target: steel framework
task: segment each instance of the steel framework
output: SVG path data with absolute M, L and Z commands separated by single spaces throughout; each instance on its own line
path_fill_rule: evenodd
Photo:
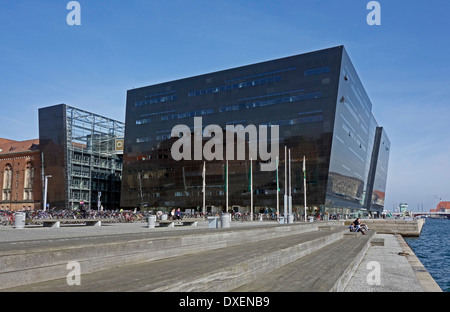
M 65 161 L 67 165 L 66 180 L 68 187 L 66 194 L 70 209 L 78 208 L 83 205 L 90 210 L 97 203 L 97 208 L 101 208 L 101 203 L 106 204 L 108 209 L 117 209 L 120 204 L 120 185 L 122 173 L 122 160 L 124 131 L 125 127 L 124 123 L 76 108 L 66 106 L 66 157 Z

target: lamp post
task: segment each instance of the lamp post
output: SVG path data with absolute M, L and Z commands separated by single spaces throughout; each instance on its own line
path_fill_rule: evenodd
M 43 211 L 46 211 L 47 201 L 47 196 L 48 182 L 48 178 L 49 178 L 53 177 L 51 175 L 47 175 L 45 176 L 44 187 L 44 206 Z

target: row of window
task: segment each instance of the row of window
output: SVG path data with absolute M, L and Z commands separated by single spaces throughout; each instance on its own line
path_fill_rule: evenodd
M 152 116 L 165 114 L 170 113 L 176 112 L 178 110 L 172 109 L 174 110 L 169 110 L 157 112 L 148 113 L 144 114 L 141 114 L 140 117 L 148 117 Z
M 136 141 L 136 143 L 142 143 L 149 142 L 151 141 L 151 137 L 140 137 L 142 138 L 137 138 Z
M 280 126 L 291 125 L 302 124 L 309 123 L 322 122 L 323 120 L 323 115 L 314 115 L 316 116 L 311 116 L 298 118 L 292 119 L 269 122 L 267 124 L 268 127 L 276 125 Z
M 145 124 L 150 123 L 151 121 L 151 119 L 149 118 L 142 118 L 144 119 L 140 119 L 136 120 L 136 125 Z
M 34 174 L 34 169 L 31 163 L 27 163 L 26 170 L 25 168 L 24 175 L 24 188 L 32 188 L 33 186 Z M 8 163 L 5 167 L 4 171 L 3 182 L 3 189 L 12 189 L 12 182 L 13 172 L 12 165 Z M 20 173 L 16 172 L 16 186 L 15 184 L 16 190 L 19 186 Z
M 135 102 L 135 107 L 138 107 L 153 104 L 161 103 L 169 101 L 172 101 L 177 99 L 177 96 L 175 95 L 171 95 L 173 96 L 168 96 L 151 99 L 142 101 L 139 101 Z
M 315 93 L 310 93 L 293 96 L 289 97 L 285 97 L 273 99 L 262 101 L 258 101 L 226 106 L 219 108 L 219 112 L 235 111 L 237 110 L 253 108 L 279 104 L 297 101 L 320 98 L 323 94 L 320 92 L 313 92 Z M 161 121 L 175 120 L 176 119 L 206 115 L 214 113 L 214 109 L 206 109 L 204 110 L 200 110 L 182 113 L 164 116 L 161 117 Z M 136 120 L 136 125 L 145 124 L 152 122 L 150 118 L 145 118 Z M 143 142 L 148 142 L 143 138 L 138 138 L 138 143 Z M 298 91 L 289 91 L 289 93 L 296 92 Z
M 288 94 L 304 92 L 306 90 L 302 89 L 297 89 L 299 90 L 294 90 L 290 91 L 280 92 L 268 94 L 257 96 L 245 98 L 239 99 L 239 102 L 253 100 L 265 98 L 276 96 L 286 95 Z
M 305 117 L 300 117 L 292 119 L 274 121 L 263 123 L 269 127 L 273 125 L 283 126 L 288 125 L 292 125 L 309 123 L 322 122 L 323 120 L 323 114 L 322 116 L 323 111 L 317 110 L 318 111 L 302 112 L 297 114 Z M 165 134 L 161 134 L 156 136 L 156 141 L 160 141 L 167 140 L 171 138 L 171 129 L 166 131 L 159 131 L 161 132 L 165 132 Z M 152 141 L 152 137 L 142 137 L 136 139 L 136 143 L 143 143 Z M 311 116 L 303 116 L 305 115 L 313 115 Z M 246 122 L 244 119 L 242 123 Z
M 90 200 L 89 199 L 90 192 L 88 191 L 82 192 L 84 191 L 74 191 L 72 192 L 71 201 L 73 202 L 86 201 Z
M 319 68 L 316 68 L 304 71 L 304 76 L 318 75 L 319 74 L 326 73 L 330 72 L 330 68 L 328 67 L 323 67 Z
M 299 95 L 289 97 L 285 97 L 268 100 L 262 101 L 257 101 L 232 105 L 221 107 L 219 109 L 220 112 L 233 111 L 252 108 L 261 107 L 291 102 L 312 99 L 316 99 L 322 97 L 322 92 L 315 92 L 314 93 L 310 93 Z
M 88 156 L 82 156 L 78 154 L 74 154 L 71 160 L 72 165 L 73 164 L 80 165 L 91 165 L 99 167 L 110 168 L 121 169 L 122 165 L 120 162 L 113 159 L 101 159 Z
M 90 173 L 88 172 L 77 171 L 73 170 L 71 174 L 74 176 L 83 177 L 90 177 Z
M 176 93 L 176 91 L 164 91 L 166 92 L 161 92 L 153 94 L 152 94 L 145 96 L 145 98 L 149 98 L 157 96 L 172 94 Z
M 255 86 L 268 84 L 269 83 L 277 82 L 281 80 L 281 76 L 276 76 L 274 77 L 265 78 L 244 82 L 238 83 L 222 86 L 204 89 L 196 91 L 192 91 L 188 93 L 189 98 L 190 97 L 204 95 L 209 94 L 232 90 Z
M 174 192 L 174 196 L 177 197 L 182 197 L 187 196 L 191 197 L 196 196 L 202 196 L 203 193 L 200 191 L 176 191 L 178 192 Z M 225 191 L 221 190 L 207 190 L 206 193 L 207 196 L 223 196 L 226 194 Z M 154 193 L 143 193 L 142 196 L 144 198 L 150 198 L 154 197 L 159 198 L 161 197 L 161 194 L 158 192 Z M 254 190 L 254 195 L 267 195 L 269 192 L 269 190 L 263 189 L 258 189 Z M 129 192 L 134 192 L 138 190 L 135 188 L 129 188 Z M 213 187 L 222 188 L 223 188 L 223 185 L 217 185 Z M 296 192 L 296 189 L 294 189 L 294 192 Z M 247 192 L 245 189 L 243 192 Z
M 183 118 L 200 116 L 205 115 L 211 114 L 215 111 L 212 109 L 207 109 L 203 110 L 200 110 L 182 113 L 171 115 L 163 116 L 161 117 L 161 121 L 171 120 Z
M 33 199 L 33 190 L 27 189 L 29 190 L 24 190 L 23 195 L 23 200 L 28 201 L 34 200 Z M 3 190 L 2 195 L 2 201 L 11 201 L 11 191 L 9 190 Z M 19 201 L 19 194 L 17 193 L 15 193 L 15 201 Z
M 295 67 L 291 67 L 289 68 L 283 69 L 267 72 L 262 73 L 253 75 L 239 77 L 231 79 L 224 81 L 227 83 L 242 80 L 253 78 L 266 76 L 280 73 L 294 70 L 297 68 Z
M 277 82 L 281 80 L 281 76 L 273 76 L 275 77 L 262 78 L 244 82 L 237 83 L 194 91 L 189 92 L 188 95 L 190 97 L 203 95 L 238 89 L 260 85 L 264 85 L 270 83 Z M 140 101 L 135 102 L 135 107 L 138 107 L 151 104 L 155 104 L 164 102 L 168 101 L 172 101 L 177 99 L 176 95 L 167 95 L 172 94 L 177 92 L 175 91 L 168 91 L 166 92 L 162 92 L 145 96 L 146 98 L 150 98 L 156 96 L 166 95 L 161 97 Z M 228 80 L 225 82 L 234 82 L 240 80 L 253 78 L 265 76 L 288 71 L 295 70 L 295 67 L 290 67 L 292 68 L 283 69 L 259 74 L 240 77 Z M 308 76 L 326 73 L 330 72 L 330 67 L 322 67 L 320 68 L 316 68 L 304 71 L 304 75 Z

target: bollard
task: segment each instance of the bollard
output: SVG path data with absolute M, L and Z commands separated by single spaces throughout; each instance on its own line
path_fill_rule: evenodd
M 314 220 L 314 218 L 313 217 L 309 217 L 309 222 L 313 222 Z
M 161 217 L 161 219 L 162 221 L 167 220 L 168 216 L 167 214 L 163 214 Z
M 231 215 L 228 213 L 224 213 L 223 215 L 222 213 L 221 220 L 221 227 L 224 228 L 229 228 L 230 226 L 231 219 Z
M 279 218 L 279 224 L 284 224 L 285 222 L 284 218 L 285 217 L 281 216 Z
M 290 214 L 288 214 L 287 221 L 287 223 L 291 224 L 294 223 L 294 216 Z
M 14 228 L 21 229 L 23 229 L 25 226 L 25 213 L 21 212 L 16 212 L 15 215 L 15 223 Z
M 218 217 L 210 217 L 206 218 L 208 219 L 208 228 L 217 228 L 218 226 Z
M 151 228 L 155 228 L 156 220 L 156 215 L 150 215 L 148 218 L 148 226 L 146 227 Z

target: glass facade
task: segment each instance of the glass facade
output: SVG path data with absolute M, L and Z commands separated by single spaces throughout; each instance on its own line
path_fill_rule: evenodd
M 373 194 L 367 197 L 366 207 L 370 210 L 381 214 L 384 208 L 386 185 L 386 179 L 388 167 L 390 148 L 390 142 L 383 128 L 378 127 L 377 130 L 374 147 L 374 152 L 372 158 L 372 169 L 368 183 L 370 187 L 368 194 Z
M 48 180 L 48 201 L 51 207 L 76 209 L 82 206 L 91 209 L 102 207 L 106 209 L 118 209 L 120 205 L 120 186 L 122 174 L 122 160 L 124 133 L 124 123 L 63 104 L 39 109 L 39 130 L 40 146 L 43 158 L 44 174 L 52 176 Z
M 307 204 L 310 210 L 331 211 L 336 208 L 361 209 L 367 208 L 364 200 L 368 180 L 376 127 L 371 111 L 371 104 L 344 48 L 340 46 L 328 49 L 159 84 L 127 91 L 124 162 L 121 201 L 121 206 L 125 208 L 144 206 L 167 209 L 174 207 L 188 208 L 200 211 L 203 204 L 203 182 L 202 173 L 204 161 L 206 167 L 205 188 L 207 211 L 225 210 L 225 170 L 227 145 L 214 153 L 223 153 L 223 160 L 210 160 L 196 156 L 193 142 L 191 160 L 175 160 L 171 152 L 172 145 L 179 140 L 178 136 L 172 137 L 172 129 L 177 125 L 184 125 L 191 131 L 192 141 L 209 125 L 217 125 L 224 130 L 230 125 L 248 127 L 253 125 L 260 130 L 256 141 L 260 142 L 261 126 L 267 126 L 269 140 L 274 126 L 278 126 L 280 138 L 273 138 L 278 145 L 279 165 L 278 176 L 276 171 L 262 171 L 260 167 L 268 162 L 262 157 L 252 157 L 254 211 L 273 211 L 277 205 L 277 175 L 280 192 L 279 207 L 283 206 L 283 197 L 285 190 L 285 147 L 291 151 L 291 186 L 294 211 L 303 212 L 303 156 L 306 158 Z M 245 158 L 228 157 L 228 188 L 229 210 L 249 211 L 250 203 L 249 181 L 250 151 L 255 139 L 248 135 L 245 140 L 246 146 Z M 209 146 L 220 137 L 212 138 L 203 135 L 201 147 Z M 202 117 L 202 125 L 194 125 L 194 117 Z M 238 148 L 235 140 L 234 151 Z
M 336 101 L 336 109 L 332 148 L 325 206 L 335 212 L 350 213 L 354 210 L 367 209 L 366 196 L 368 192 L 369 180 L 377 123 L 371 111 L 372 105 L 345 50 L 342 57 L 339 85 Z

